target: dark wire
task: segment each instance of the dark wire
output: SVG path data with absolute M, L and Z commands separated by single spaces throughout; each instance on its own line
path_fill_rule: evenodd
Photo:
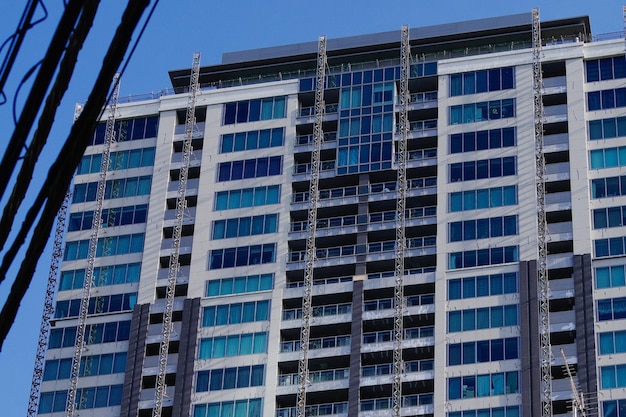
M 16 113 L 17 101 L 21 89 L 26 82 L 32 75 L 36 69 L 40 66 L 43 60 L 40 60 L 33 66 L 28 70 L 20 82 L 16 90 L 13 101 L 13 106 L 12 113 L 13 117 L 14 125 L 17 125 L 17 117 Z

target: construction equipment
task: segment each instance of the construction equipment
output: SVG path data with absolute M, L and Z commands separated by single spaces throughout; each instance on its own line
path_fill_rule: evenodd
M 406 248 L 405 225 L 405 216 L 407 180 L 406 175 L 407 141 L 409 126 L 408 118 L 409 90 L 408 82 L 409 78 L 410 52 L 409 26 L 403 25 L 401 31 L 401 46 L 400 89 L 399 94 L 401 109 L 399 116 L 399 136 L 397 154 L 397 184 L 396 223 L 395 260 L 394 278 L 395 280 L 394 301 L 395 312 L 394 317 L 393 363 L 393 379 L 392 396 L 394 417 L 400 417 L 402 401 L 402 378 L 403 370 L 402 351 L 403 329 L 404 295 L 403 287 L 404 265 L 404 260 Z
M 63 242 L 67 216 L 67 210 L 69 206 L 72 192 L 68 191 L 61 206 L 57 215 L 56 226 L 53 245 L 51 262 L 48 279 L 37 347 L 36 357 L 31 386 L 27 415 L 29 417 L 36 417 L 38 410 L 39 398 L 45 365 L 45 359 L 50 329 L 50 320 L 53 316 L 54 312 L 54 299 L 57 283 L 59 270 L 64 251 Z
M 172 325 L 173 306 L 177 279 L 180 267 L 179 262 L 179 255 L 182 232 L 182 225 L 186 202 L 185 197 L 192 147 L 193 132 L 196 121 L 195 116 L 196 98 L 199 88 L 200 54 L 194 53 L 191 71 L 190 88 L 186 112 L 185 127 L 185 134 L 183 146 L 183 161 L 180 169 L 176 203 L 176 218 L 172 238 L 172 249 L 169 261 L 169 269 L 165 311 L 163 315 L 163 326 L 159 357 L 159 367 L 156 381 L 155 400 L 152 417 L 158 417 L 162 416 L 163 400 L 166 387 L 165 383 L 169 344 Z
M 564 367 L 568 376 L 573 395 L 572 404 L 573 412 L 574 417 L 586 417 L 586 411 L 583 393 L 578 391 L 566 357 L 563 349 L 561 347 L 560 351 L 564 362 Z
M 534 124 L 536 172 L 537 216 L 538 231 L 537 235 L 538 255 L 537 263 L 540 343 L 541 389 L 541 405 L 543 417 L 552 417 L 552 411 L 551 360 L 552 358 L 550 340 L 549 315 L 549 288 L 547 264 L 547 225 L 545 205 L 545 159 L 543 147 L 543 112 L 542 91 L 543 85 L 542 76 L 541 51 L 542 45 L 539 14 L 539 9 L 533 8 L 532 13 L 533 76 Z
M 85 334 L 90 294 L 93 283 L 94 267 L 101 225 L 101 221 L 106 184 L 106 179 L 110 164 L 110 156 L 111 146 L 115 141 L 115 123 L 120 83 L 120 75 L 116 74 L 113 81 L 113 92 L 107 120 L 98 185 L 95 202 L 96 206 L 94 212 L 88 251 L 86 269 L 78 319 L 74 352 L 70 376 L 70 384 L 68 391 L 66 410 L 67 417 L 73 417 L 76 409 L 76 400 L 77 386 L 82 356 L 85 345 Z M 78 409 L 82 408 L 80 402 Z
M 306 390 L 308 383 L 308 355 L 310 336 L 310 323 L 312 315 L 312 298 L 313 278 L 316 254 L 316 243 L 315 239 L 317 220 L 317 208 L 319 196 L 319 179 L 321 144 L 323 140 L 323 132 L 322 125 L 325 108 L 324 95 L 324 87 L 327 62 L 326 47 L 326 36 L 320 36 L 318 42 L 317 67 L 316 75 L 315 102 L 314 145 L 311 156 L 311 171 L 309 197 L 308 222 L 308 233 L 306 245 L 306 262 L 304 274 L 304 289 L 302 309 L 302 323 L 300 343 L 301 349 L 301 355 L 299 361 L 299 386 L 297 394 L 297 417 L 305 417 L 306 411 Z

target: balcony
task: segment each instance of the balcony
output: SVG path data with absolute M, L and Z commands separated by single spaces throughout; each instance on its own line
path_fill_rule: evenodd
M 438 107 L 437 106 L 438 91 L 429 91 L 427 92 L 423 92 L 413 93 L 409 95 L 409 110 L 416 110 L 432 108 Z M 398 96 L 397 105 L 401 107 L 401 98 L 402 97 Z M 399 107 L 395 110 L 399 111 L 401 109 Z
M 321 161 L 320 166 L 320 178 L 329 178 L 335 175 L 334 169 L 335 170 L 336 160 L 328 160 L 326 161 Z M 312 163 L 302 163 L 300 164 L 295 164 L 293 169 L 294 181 L 300 180 L 304 180 L 306 178 L 295 178 L 302 175 L 309 174 L 312 172 Z M 333 172 L 327 172 L 331 170 Z
M 394 313 L 394 298 L 388 298 L 386 299 L 380 299 L 364 301 L 363 306 L 364 311 L 363 316 L 363 320 L 371 320 L 389 317 L 393 317 Z M 434 313 L 434 294 L 423 294 L 419 295 L 409 296 L 404 298 L 404 306 L 406 309 L 406 315 L 416 315 Z
M 554 211 L 571 210 L 572 206 L 571 201 L 571 194 L 568 190 L 564 192 L 554 193 L 549 193 L 545 195 L 546 212 Z
M 197 195 L 198 193 L 199 182 L 199 178 L 195 178 L 191 179 L 188 179 L 186 185 L 186 195 Z M 177 193 L 179 186 L 179 181 L 170 181 L 168 184 L 168 190 L 167 188 L 168 193 Z
M 391 384 L 393 375 L 393 365 L 390 363 L 361 367 L 361 377 L 360 386 L 369 386 L 385 384 Z M 404 377 L 405 381 L 425 380 L 434 378 L 434 359 L 424 359 L 414 361 L 404 362 L 403 367 Z
M 434 397 L 434 393 L 426 393 L 422 394 L 418 394 L 402 396 L 401 408 L 410 408 L 410 410 L 403 410 L 401 414 L 404 415 L 418 415 L 430 413 L 433 413 L 434 409 L 433 405 Z M 392 398 L 378 398 L 374 399 L 360 400 L 360 416 L 377 417 L 389 416 L 392 412 Z
M 358 195 L 369 195 L 368 201 L 377 201 L 397 198 L 396 192 L 397 184 L 394 180 L 390 182 L 376 183 L 363 186 L 352 186 L 327 189 L 323 189 L 319 191 L 319 198 L 321 207 L 327 207 L 358 203 Z M 415 178 L 407 180 L 407 197 L 436 194 L 437 177 L 427 177 L 423 178 Z M 308 190 L 305 192 L 296 192 L 292 194 L 292 205 L 298 205 L 292 208 L 295 210 L 308 208 L 308 205 L 302 203 L 308 203 L 310 198 Z
M 192 139 L 201 138 L 204 136 L 205 126 L 205 121 L 196 123 L 192 132 Z M 175 125 L 174 136 L 174 140 L 184 140 L 186 131 L 186 124 Z
M 337 139 L 337 131 L 331 132 L 324 132 L 322 140 L 322 149 L 333 148 L 336 146 L 334 143 Z M 312 150 L 312 146 L 314 143 L 314 134 L 309 134 L 307 135 L 300 135 L 296 136 L 295 141 L 295 146 L 309 146 L 310 144 Z
M 183 210 L 183 225 L 194 224 L 196 215 L 196 207 L 190 207 Z M 177 210 L 175 209 L 165 210 L 164 221 L 164 226 L 173 226 L 176 220 Z
M 306 407 L 305 414 L 307 417 L 318 416 L 325 416 L 348 417 L 348 402 L 338 402 L 334 403 L 311 405 Z M 276 409 L 276 417 L 298 417 L 297 407 L 290 407 L 288 408 Z
M 419 327 L 404 329 L 404 335 L 402 344 L 403 348 L 413 347 L 434 346 L 434 326 L 425 326 L 423 327 Z M 368 352 L 390 350 L 393 348 L 393 330 L 384 330 L 380 331 L 363 333 L 363 341 L 362 352 Z
M 316 231 L 319 236 L 329 236 L 338 234 L 355 233 L 357 224 L 368 224 L 368 231 L 388 229 L 395 227 L 396 211 L 377 212 L 371 213 L 365 217 L 353 215 L 338 217 L 319 219 L 316 224 Z M 411 227 L 429 224 L 436 224 L 436 206 L 430 206 L 407 209 L 405 212 L 405 227 Z M 299 233 L 291 238 L 295 239 L 305 237 L 308 230 L 308 221 L 298 221 L 290 223 L 290 233 Z
M 306 391 L 327 391 L 337 389 L 348 389 L 349 367 L 342 369 L 335 369 L 309 372 L 308 377 L 308 381 L 309 385 Z M 284 374 L 278 376 L 278 384 L 277 395 L 296 394 L 300 379 L 298 373 L 292 374 Z
M 415 150 L 409 151 L 407 154 L 407 168 L 412 168 L 430 166 L 435 166 L 437 163 L 437 148 L 429 148 L 431 149 Z M 398 158 L 396 153 L 396 163 Z
M 346 259 L 340 259 L 340 262 L 333 262 L 332 259 L 351 257 L 357 255 L 373 255 L 383 253 L 390 253 L 392 256 L 395 252 L 396 241 L 373 242 L 368 244 L 349 245 L 326 248 L 318 248 L 316 252 L 316 259 L 320 266 L 329 266 L 355 262 L 354 258 Z M 407 256 L 418 256 L 426 254 L 433 254 L 436 247 L 436 236 L 427 236 L 407 239 L 406 243 L 406 247 L 408 251 Z M 305 262 L 306 258 L 306 250 L 300 251 L 292 251 L 288 253 L 287 263 Z M 370 256 L 367 261 L 380 260 Z M 327 260 L 331 262 L 320 262 Z
M 566 76 L 560 76 L 558 77 L 543 78 L 542 95 L 558 94 L 564 93 L 567 91 L 566 84 Z
M 551 312 L 549 316 L 550 322 L 550 332 L 557 332 L 570 331 L 575 329 L 575 325 L 576 319 L 575 314 L 575 310 L 569 310 L 567 311 Z
M 297 117 L 297 123 L 300 124 L 313 123 L 315 120 L 315 107 L 303 107 L 298 110 Z M 338 119 L 338 104 L 328 104 L 325 108 L 323 120 L 325 121 L 336 120 Z
M 317 319 L 312 325 L 331 325 L 344 322 L 351 322 L 351 317 L 352 307 L 351 303 L 346 303 L 342 304 L 337 304 L 318 306 L 313 306 L 312 317 Z M 303 311 L 300 307 L 296 309 L 283 310 L 281 329 L 287 328 L 300 327 Z
M 560 162 L 562 163 L 547 164 L 546 166 L 545 175 L 546 173 L 545 180 L 546 182 L 570 180 L 570 167 L 569 162 Z
M 573 223 L 570 221 L 568 222 L 551 223 L 547 224 L 547 228 L 550 238 L 552 242 L 573 240 Z
M 546 106 L 544 108 L 544 123 L 554 123 L 566 121 L 568 120 L 567 105 L 565 104 L 558 104 L 560 105 Z
M 330 357 L 344 355 L 349 355 L 351 338 L 349 335 L 341 335 L 322 338 L 309 339 L 309 358 Z M 299 360 L 301 352 L 300 344 L 300 340 L 295 340 L 291 341 L 284 341 L 280 343 L 280 355 L 279 360 L 280 362 Z
M 569 137 L 567 133 L 562 133 L 560 134 L 548 135 L 544 136 L 544 140 L 543 144 L 544 146 L 544 153 L 560 152 L 569 150 Z
M 192 246 L 193 240 L 193 236 L 185 236 L 180 238 L 180 253 L 191 253 Z M 169 238 L 170 239 L 163 239 L 161 242 L 161 251 L 168 251 L 172 249 L 173 239 Z
M 170 169 L 179 169 L 182 167 L 184 156 L 184 152 L 177 152 L 172 154 L 171 163 Z M 196 150 L 191 153 L 189 163 L 189 167 L 198 167 L 201 165 L 202 157 L 202 150 Z

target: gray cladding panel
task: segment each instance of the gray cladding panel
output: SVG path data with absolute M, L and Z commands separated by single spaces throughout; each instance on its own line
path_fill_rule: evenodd
M 485 18 L 462 22 L 442 24 L 411 29 L 410 34 L 411 39 L 426 39 L 479 31 L 531 24 L 532 18 L 530 13 L 519 14 L 492 18 Z M 222 54 L 222 64 L 229 64 L 291 56 L 317 54 L 317 41 L 280 46 L 269 47 L 243 51 L 230 52 Z M 400 30 L 377 33 L 333 39 L 327 41 L 327 52 L 339 50 L 357 48 L 374 45 L 381 45 L 400 41 Z

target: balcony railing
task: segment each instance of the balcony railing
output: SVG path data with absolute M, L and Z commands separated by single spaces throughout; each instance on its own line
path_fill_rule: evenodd
M 387 298 L 383 299 L 378 299 L 374 300 L 364 301 L 364 311 L 373 311 L 391 309 L 393 308 L 394 300 L 393 298 Z M 405 297 L 404 305 L 408 307 L 412 306 L 429 305 L 434 304 L 434 294 L 424 294 L 420 295 L 409 296 Z
M 319 219 L 316 225 L 316 229 L 338 228 L 342 227 L 351 226 L 358 224 L 364 224 L 364 222 L 360 221 L 358 216 L 353 215 L 337 217 L 323 219 Z M 413 208 L 405 210 L 405 219 L 410 220 L 419 218 L 436 217 L 436 206 L 425 207 Z M 391 211 L 370 213 L 367 218 L 367 223 L 378 223 L 391 221 L 395 221 L 396 217 L 396 211 Z M 290 223 L 290 232 L 300 232 L 308 230 L 308 221 L 299 221 Z
M 317 259 L 335 258 L 360 254 L 368 254 L 386 252 L 390 252 L 395 250 L 395 240 L 392 241 L 374 242 L 366 244 L 350 245 L 326 248 L 320 248 L 316 250 L 316 255 Z M 428 236 L 426 237 L 410 238 L 406 240 L 407 249 L 418 249 L 436 246 L 436 236 Z M 288 262 L 297 262 L 306 260 L 306 250 L 300 251 L 292 251 L 288 253 Z
M 309 378 L 309 383 L 317 383 L 341 380 L 349 379 L 349 368 L 345 368 L 343 369 L 338 369 L 309 372 L 308 376 Z M 299 384 L 299 374 L 295 373 L 293 374 L 284 374 L 278 376 L 278 386 L 290 386 Z
M 383 364 L 361 367 L 361 377 L 369 377 L 387 375 L 391 375 L 393 372 L 393 365 L 389 363 Z M 407 362 L 404 362 L 404 372 L 408 373 L 434 370 L 434 360 L 430 359 L 425 359 L 423 360 L 419 360 Z
M 366 344 L 378 343 L 391 342 L 393 338 L 393 330 L 383 330 L 383 331 L 363 333 L 363 343 Z M 430 337 L 434 337 L 434 326 L 428 326 L 424 327 L 420 327 L 404 329 L 404 339 L 416 339 Z
M 308 135 L 302 135 L 296 136 L 296 146 L 300 146 L 304 145 L 313 144 L 314 142 L 314 137 L 313 133 Z M 324 132 L 323 138 L 323 142 L 331 142 L 336 141 L 337 137 L 337 132 Z
M 314 286 L 321 285 L 334 284 L 342 282 L 352 282 L 353 278 L 352 276 L 348 276 L 344 277 L 334 277 L 322 279 L 316 279 L 312 282 Z M 286 286 L 288 288 L 297 288 L 305 286 L 303 281 L 297 281 L 295 282 L 288 282 Z
M 312 339 L 309 342 L 309 349 L 313 350 L 318 349 L 323 349 L 339 347 L 346 346 L 350 346 L 350 336 L 335 336 L 331 337 Z M 281 342 L 280 349 L 280 353 L 295 352 L 300 352 L 300 340 L 295 340 L 293 341 L 287 341 Z
M 409 104 L 414 104 L 426 102 L 436 101 L 438 97 L 438 91 L 429 91 L 427 92 L 422 92 L 414 93 L 410 94 L 409 99 Z M 401 97 L 398 96 L 397 104 L 401 104 Z
M 391 192 L 397 190 L 397 185 L 395 181 L 390 182 L 376 183 L 365 186 L 352 186 L 319 190 L 319 198 L 322 200 L 348 197 L 360 195 L 366 195 Z M 411 190 L 437 186 L 437 177 L 427 177 L 425 178 L 416 178 L 407 180 L 407 189 Z M 309 201 L 309 191 L 305 192 L 293 193 L 292 203 L 299 203 Z
M 402 402 L 401 407 L 409 407 L 414 406 L 429 405 L 433 404 L 433 400 L 434 394 L 430 393 L 426 393 L 424 394 L 419 394 L 404 396 L 402 398 Z M 362 400 L 360 402 L 360 411 L 384 410 L 392 408 L 392 398 L 376 398 L 378 399 Z
M 404 275 L 410 275 L 428 273 L 432 273 L 436 272 L 436 267 L 427 267 L 425 268 L 420 268 L 404 269 Z M 374 279 L 391 278 L 395 276 L 395 271 L 385 271 L 383 272 L 368 274 L 368 279 Z
M 338 403 L 333 403 L 313 405 L 306 407 L 305 412 L 306 417 L 327 416 L 347 415 L 348 411 L 348 402 L 336 402 Z M 276 417 L 298 417 L 297 407 L 291 407 L 287 408 L 281 408 L 276 410 Z
M 301 174 L 310 173 L 312 167 L 311 163 L 303 163 L 294 165 L 293 174 Z M 329 160 L 325 161 L 321 161 L 320 166 L 320 171 L 327 171 L 335 169 L 336 161 L 334 160 Z
M 318 306 L 314 306 L 312 310 L 313 317 L 322 317 L 339 315 L 351 313 L 351 303 L 345 303 L 341 304 L 337 304 Z M 302 308 L 283 310 L 282 316 L 282 320 L 294 320 L 302 318 Z
M 313 107 L 305 107 L 299 109 L 298 116 L 299 118 L 313 116 L 315 115 L 315 108 Z M 330 104 L 325 106 L 325 114 L 330 114 L 339 112 L 338 111 L 338 105 L 336 104 Z

